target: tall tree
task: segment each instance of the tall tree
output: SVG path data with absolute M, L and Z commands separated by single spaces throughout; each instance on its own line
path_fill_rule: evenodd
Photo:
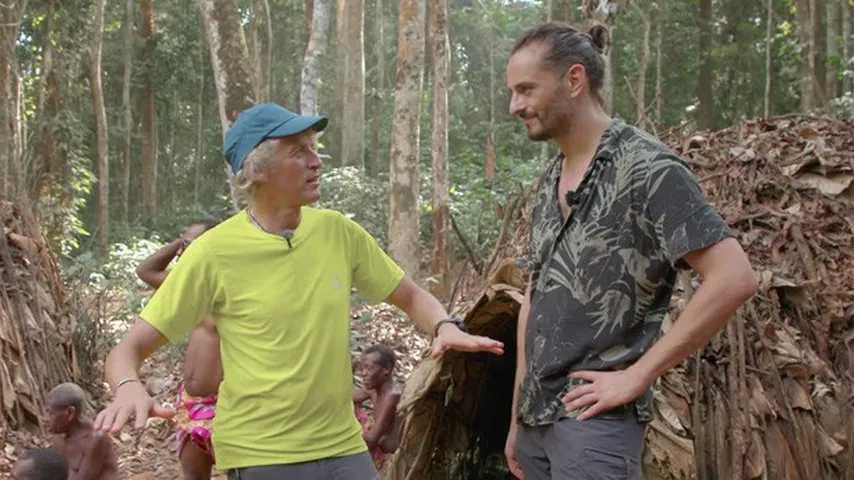
M 853 40 L 851 32 L 851 5 L 849 0 L 842 0 L 842 61 L 845 70 L 850 70 L 849 63 L 851 60 L 852 51 L 851 46 Z M 841 88 L 843 92 L 848 92 L 851 86 L 851 77 L 848 75 L 844 75 Z
M 643 27 L 643 34 L 641 46 L 641 55 L 636 84 L 634 91 L 636 104 L 636 124 L 644 129 L 648 121 L 646 113 L 646 94 L 647 74 L 651 52 L 650 51 L 650 39 L 652 28 L 652 21 L 648 13 L 644 9 L 649 7 L 650 5 L 654 7 L 654 3 L 641 5 L 638 1 L 633 4 L 641 19 Z
M 389 251 L 409 275 L 414 275 L 418 272 L 420 223 L 419 218 L 419 195 L 420 185 L 419 162 L 419 139 L 420 105 L 423 77 L 425 0 L 401 0 L 399 7 L 399 24 L 397 70 L 394 113 L 392 125 L 390 156 L 390 186 Z
M 815 73 L 816 89 L 821 107 L 826 107 L 829 97 L 825 88 L 828 74 L 827 61 L 827 27 L 826 23 L 827 15 L 826 0 L 810 0 L 810 6 L 811 18 L 813 25 L 813 43 L 815 50 Z
M 801 92 L 801 110 L 810 111 L 820 107 L 823 103 L 823 83 L 818 76 L 823 72 L 819 67 L 818 38 L 816 28 L 816 17 L 817 13 L 816 0 L 796 0 L 797 28 L 801 46 L 802 65 L 800 82 Z
M 341 123 L 342 133 L 341 164 L 364 168 L 365 89 L 364 36 L 364 0 L 338 0 L 344 3 L 344 8 L 338 12 L 343 14 L 343 26 L 345 42 L 342 46 L 344 50 L 343 101 L 343 107 Z
M 27 0 L 9 0 L 0 5 L 0 174 L 2 174 L 2 195 L 8 198 L 24 192 L 23 185 L 24 178 L 23 165 L 23 138 L 21 126 L 21 80 L 15 48 L 20 30 L 21 21 L 27 6 Z
M 250 40 L 248 46 L 252 61 L 252 67 L 255 81 L 254 88 L 254 95 L 257 101 L 262 102 L 269 101 L 271 97 L 271 79 L 273 38 L 272 23 L 269 4 L 269 0 L 254 0 L 252 4 L 252 13 L 249 25 Z
M 143 52 L 144 64 L 142 75 L 143 79 L 143 106 L 142 177 L 142 207 L 145 220 L 151 220 L 157 216 L 157 174 L 158 152 L 157 129 L 157 117 L 155 97 L 155 51 L 156 45 L 155 28 L 155 20 L 153 0 L 140 0 L 142 25 L 141 32 L 144 44 Z
M 93 44 L 90 51 L 90 85 L 96 122 L 97 148 L 98 194 L 97 208 L 98 214 L 97 241 L 99 254 L 102 259 L 106 258 L 109 252 L 109 189 L 110 181 L 108 155 L 108 134 L 106 113 L 102 82 L 102 68 L 101 64 L 102 56 L 104 18 L 105 0 L 97 0 L 96 6 Z
M 255 103 L 254 88 L 255 82 L 249 60 L 250 56 L 241 24 L 241 16 L 235 0 L 198 0 L 211 58 L 211 62 L 217 93 L 222 131 L 223 135 L 240 112 Z
M 551 16 L 549 21 L 573 23 L 575 20 L 574 12 L 575 4 L 574 6 L 575 0 L 551 0 L 550 5 L 547 5 L 550 11 Z
M 314 0 L 311 16 L 311 25 L 308 43 L 306 48 L 301 76 L 300 105 L 302 114 L 309 115 L 316 115 L 318 111 L 318 89 L 320 60 L 325 52 L 328 41 L 328 36 L 330 5 L 330 0 Z
M 828 100 L 835 98 L 840 95 L 840 85 L 838 71 L 837 67 L 840 63 L 841 57 L 841 47 L 840 49 L 841 31 L 842 5 L 846 0 L 834 0 L 826 4 L 827 16 L 827 24 L 826 49 L 829 69 L 826 75 L 826 83 L 825 90 Z
M 449 221 L 448 148 L 448 88 L 450 60 L 448 30 L 448 7 L 447 0 L 434 0 L 430 6 L 430 16 L 433 77 L 432 159 L 433 179 L 433 235 L 432 274 L 438 281 L 437 293 L 443 296 L 447 295 L 449 265 L 447 249 L 447 236 Z
M 765 50 L 765 85 L 763 111 L 765 119 L 770 117 L 771 109 L 772 68 L 773 24 L 773 0 L 767 0 L 766 11 L 766 27 Z
M 715 116 L 713 90 L 713 61 L 711 53 L 712 47 L 712 23 L 713 19 L 712 0 L 700 0 L 698 13 L 699 47 L 699 72 L 697 80 L 698 116 L 698 126 L 703 129 L 712 129 L 715 125 Z
M 122 222 L 127 224 L 129 220 L 130 174 L 131 170 L 131 154 L 133 121 L 131 99 L 131 78 L 133 62 L 133 50 L 134 0 L 127 0 L 123 30 L 124 36 L 123 57 L 122 94 L 123 122 L 123 149 L 120 178 L 120 198 L 119 202 Z
M 375 48 L 376 56 L 376 69 L 377 73 L 376 86 L 373 90 L 374 106 L 372 120 L 372 132 L 371 151 L 375 156 L 371 159 L 366 159 L 366 172 L 370 174 L 378 172 L 383 164 L 383 157 L 380 145 L 380 138 L 385 101 L 386 68 L 385 63 L 385 18 L 383 4 L 383 0 L 376 0 L 374 22 L 376 30 Z

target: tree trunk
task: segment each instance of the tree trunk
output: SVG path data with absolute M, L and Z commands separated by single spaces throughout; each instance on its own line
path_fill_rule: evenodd
M 826 107 L 828 103 L 829 97 L 825 89 L 828 69 L 827 66 L 827 34 L 826 19 L 827 15 L 826 0 L 810 0 L 811 4 L 811 17 L 813 24 L 813 46 L 815 50 L 815 76 L 817 100 L 822 108 Z
M 390 186 L 389 251 L 411 277 L 417 274 L 419 258 L 419 191 L 420 187 L 419 164 L 419 136 L 420 104 L 423 79 L 425 0 L 400 0 L 396 90 L 390 152 Z
M 699 72 L 697 88 L 698 106 L 698 126 L 702 129 L 712 129 L 715 125 L 714 100 L 713 93 L 713 69 L 711 52 L 712 48 L 712 0 L 700 0 L 698 21 L 699 33 Z
M 370 174 L 374 174 L 378 172 L 383 164 L 383 159 L 382 150 L 380 146 L 380 137 L 385 101 L 385 40 L 384 15 L 383 0 L 376 0 L 375 7 L 375 16 L 374 20 L 376 27 L 376 56 L 377 84 L 374 97 L 375 99 L 374 112 L 372 120 L 372 144 L 371 151 L 375 157 L 372 161 L 366 160 L 366 173 Z
M 200 50 L 198 69 L 200 75 L 198 92 L 197 109 L 196 143 L 194 164 L 193 187 L 193 202 L 194 206 L 199 206 L 199 194 L 201 167 L 205 157 L 203 151 L 202 141 L 203 135 L 204 113 L 204 105 L 205 67 L 203 49 Z
M 811 0 L 796 0 L 797 25 L 801 48 L 802 63 L 800 83 L 801 93 L 801 111 L 808 112 L 814 110 L 817 106 L 817 95 L 815 81 L 815 61 L 814 32 L 810 6 Z
M 124 29 L 124 50 L 122 90 L 123 118 L 123 159 L 121 164 L 120 191 L 120 209 L 122 222 L 127 225 L 129 221 L 129 208 L 132 136 L 133 122 L 131 100 L 131 78 L 133 59 L 133 48 L 134 0 L 127 0 Z
M 842 61 L 844 70 L 850 70 L 849 63 L 851 59 L 852 52 L 851 47 L 852 42 L 851 27 L 851 6 L 848 0 L 842 0 Z M 851 77 L 847 75 L 842 78 L 842 92 L 849 92 L 851 85 Z
M 23 189 L 17 188 L 23 185 L 24 176 L 21 170 L 22 163 L 23 143 L 20 124 L 21 120 L 19 100 L 20 76 L 18 70 L 15 46 L 20 29 L 20 23 L 26 8 L 27 1 L 10 0 L 0 7 L 0 173 L 2 180 L 0 187 L 0 194 L 4 198 L 13 198 L 17 194 L 23 193 Z
M 769 119 L 771 112 L 771 106 L 772 68 L 773 25 L 773 0 L 767 0 L 766 30 L 765 53 L 765 72 L 766 76 L 765 80 L 764 103 L 764 117 Z
M 211 61 L 217 93 L 222 130 L 223 136 L 240 112 L 256 103 L 253 88 L 255 81 L 250 66 L 248 49 L 242 27 L 240 13 L 234 0 L 198 0 L 211 56 Z
M 101 67 L 104 19 L 105 0 L 97 0 L 96 7 L 94 41 L 90 54 L 90 85 L 96 122 L 97 148 L 98 199 L 97 204 L 98 217 L 97 224 L 97 236 L 98 252 L 101 259 L 106 259 L 109 252 L 109 187 L 110 181 L 108 155 L 108 138 L 107 121 L 103 91 Z
M 143 56 L 145 60 L 145 65 L 143 75 L 143 131 L 142 154 L 142 203 L 143 211 L 146 221 L 152 221 L 157 216 L 157 165 L 158 159 L 157 136 L 157 124 L 155 98 L 154 75 L 155 28 L 153 4 L 153 0 L 141 0 L 142 24 L 142 35 L 144 43 Z
M 265 101 L 272 101 L 272 65 L 273 59 L 272 53 L 274 42 L 272 22 L 271 11 L 269 3 L 269 0 L 262 0 L 262 3 L 264 11 L 266 31 L 266 38 L 264 55 L 265 63 L 264 67 L 266 91 L 265 92 Z
M 840 35 L 841 33 L 841 5 L 844 1 L 835 0 L 826 5 L 827 13 L 827 31 L 826 48 L 828 63 L 827 61 L 828 70 L 826 74 L 826 85 L 825 89 L 827 100 L 834 99 L 840 95 L 839 69 L 838 67 L 841 63 Z
M 646 114 L 646 93 L 647 73 L 650 54 L 650 40 L 652 25 L 650 18 L 644 10 L 645 6 L 642 6 L 638 3 L 633 3 L 641 19 L 643 26 L 642 48 L 637 81 L 635 90 L 636 98 L 636 125 L 644 129 L 648 121 Z
M 301 77 L 300 106 L 303 115 L 316 115 L 318 111 L 318 99 L 317 95 L 319 80 L 319 73 L 320 59 L 324 55 L 328 41 L 328 34 L 330 7 L 330 0 L 315 0 L 312 11 L 310 35 L 305 53 Z
M 433 233 L 432 274 L 438 283 L 435 293 L 443 298 L 447 296 L 449 285 L 449 265 L 447 249 L 447 241 L 449 205 L 448 164 L 448 90 L 450 57 L 448 31 L 448 9 L 447 0 L 435 0 L 430 6 L 430 14 L 433 75 L 433 121 L 432 144 L 433 194 Z
M 550 11 L 550 21 L 570 23 L 574 22 L 574 0 L 551 0 L 548 7 Z
M 365 113 L 365 74 L 364 51 L 364 0 L 342 0 L 345 5 L 343 12 L 344 31 L 345 31 L 343 89 L 344 87 L 343 107 L 341 124 L 342 132 L 341 165 L 350 165 L 364 170 L 364 135 Z

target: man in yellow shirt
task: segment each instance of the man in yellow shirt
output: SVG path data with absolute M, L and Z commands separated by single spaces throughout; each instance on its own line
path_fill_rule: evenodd
M 326 126 L 327 118 L 297 115 L 275 104 L 260 104 L 242 112 L 225 137 L 225 153 L 232 170 L 234 190 L 249 206 L 192 242 L 124 339 L 108 355 L 105 370 L 115 396 L 111 404 L 96 417 L 95 428 L 116 433 L 132 416 L 140 429 L 149 416 L 169 416 L 172 412 L 154 403 L 137 377 L 141 362 L 168 341 L 178 342 L 205 316 L 213 317 L 220 335 L 223 372 L 213 439 L 218 469 L 228 471 L 231 479 L 260 480 L 284 478 L 365 480 L 378 478 L 352 410 L 352 372 L 349 353 L 349 315 L 351 286 L 371 302 L 385 301 L 401 308 L 422 330 L 434 333 L 433 356 L 448 350 L 503 352 L 503 343 L 464 333 L 434 297 L 415 285 L 360 226 L 339 213 L 308 207 L 319 199 L 320 160 L 315 149 L 315 134 Z

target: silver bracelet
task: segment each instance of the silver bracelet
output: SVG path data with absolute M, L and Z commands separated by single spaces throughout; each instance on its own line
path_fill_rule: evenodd
M 125 384 L 135 382 L 141 383 L 140 379 L 135 377 L 129 377 L 121 380 L 117 383 L 113 389 L 113 391 L 117 391 L 119 388 Z

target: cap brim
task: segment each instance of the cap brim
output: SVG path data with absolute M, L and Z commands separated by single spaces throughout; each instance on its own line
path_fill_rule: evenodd
M 283 137 L 298 134 L 310 129 L 319 132 L 326 128 L 328 121 L 327 117 L 319 116 L 298 116 L 277 127 L 265 136 L 266 138 Z

